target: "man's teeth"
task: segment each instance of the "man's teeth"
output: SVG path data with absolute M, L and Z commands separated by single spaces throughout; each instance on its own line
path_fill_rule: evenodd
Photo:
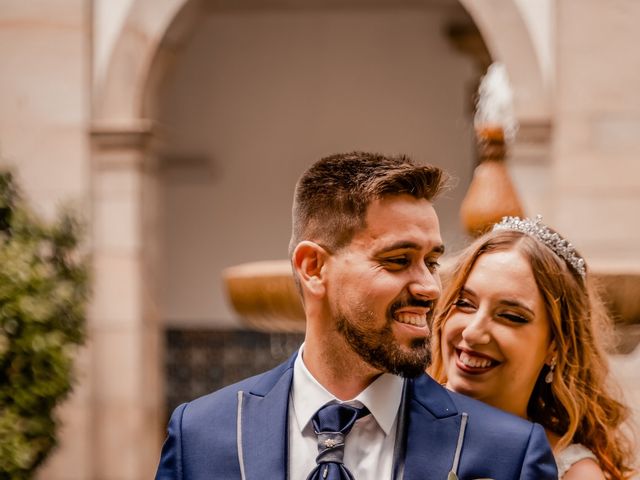
M 396 315 L 396 320 L 402 323 L 413 325 L 417 326 L 422 327 L 427 325 L 426 315 L 422 314 L 408 313 L 400 313 Z
M 476 357 L 471 356 L 464 352 L 461 352 L 459 356 L 461 362 L 466 366 L 473 368 L 485 368 L 490 366 L 492 362 L 488 359 Z

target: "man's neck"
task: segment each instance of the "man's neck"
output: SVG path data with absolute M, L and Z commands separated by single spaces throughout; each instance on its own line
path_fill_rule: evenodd
M 306 339 L 303 353 L 303 360 L 306 367 L 313 377 L 328 391 L 340 400 L 349 400 L 354 398 L 369 386 L 382 372 L 374 369 L 353 352 L 348 346 L 332 343 L 332 349 L 322 348 L 327 342 L 318 342 L 311 339 Z

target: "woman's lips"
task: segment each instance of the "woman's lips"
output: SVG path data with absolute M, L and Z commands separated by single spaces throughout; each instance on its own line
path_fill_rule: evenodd
M 487 372 L 500 363 L 487 355 L 476 352 L 456 348 L 455 350 L 457 356 L 456 363 L 459 369 L 467 373 L 475 374 L 479 374 Z

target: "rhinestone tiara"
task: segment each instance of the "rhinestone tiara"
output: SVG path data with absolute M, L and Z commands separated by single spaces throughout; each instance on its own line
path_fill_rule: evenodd
M 553 251 L 556 255 L 560 257 L 576 272 L 584 279 L 586 274 L 586 264 L 584 259 L 578 255 L 572 244 L 565 239 L 559 234 L 550 230 L 542 221 L 542 216 L 538 214 L 534 220 L 527 218 L 523 219 L 513 216 L 509 216 L 503 217 L 501 221 L 493 226 L 492 231 L 507 230 L 512 230 L 522 232 L 537 239 Z

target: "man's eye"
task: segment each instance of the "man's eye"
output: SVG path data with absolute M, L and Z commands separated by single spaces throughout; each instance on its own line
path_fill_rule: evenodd
M 401 256 L 399 257 L 393 257 L 387 258 L 385 259 L 385 263 L 390 264 L 393 266 L 405 266 L 409 264 L 409 260 L 407 257 Z

